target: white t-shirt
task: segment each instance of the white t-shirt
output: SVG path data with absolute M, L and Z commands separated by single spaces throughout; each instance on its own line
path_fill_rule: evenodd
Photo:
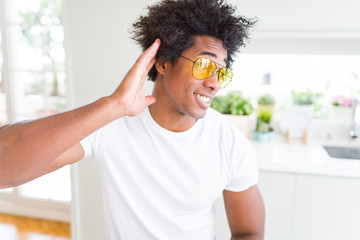
M 108 233 L 111 240 L 211 240 L 215 239 L 214 226 L 215 219 L 214 202 L 222 193 L 224 189 L 232 191 L 242 191 L 257 183 L 258 173 L 254 152 L 248 140 L 226 119 L 220 114 L 212 109 L 208 110 L 206 115 L 203 119 L 199 119 L 190 129 L 184 132 L 171 132 L 158 125 L 151 116 L 148 109 L 135 117 L 123 117 L 114 121 L 85 138 L 81 143 L 87 156 L 92 156 L 100 172 L 103 186 L 105 219 L 107 223 Z

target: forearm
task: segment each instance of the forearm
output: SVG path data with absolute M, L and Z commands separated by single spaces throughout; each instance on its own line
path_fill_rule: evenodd
M 262 234 L 248 234 L 244 235 L 232 236 L 230 240 L 262 240 L 264 239 Z
M 109 123 L 118 117 L 114 113 L 114 104 L 107 98 L 102 98 L 95 102 L 86 106 L 67 112 L 32 121 L 16 123 L 0 128 L 0 186 L 15 182 L 21 179 L 31 178 L 32 176 L 36 175 L 46 167 L 51 161 L 84 138 L 96 130 Z
M 18 123 L 5 126 L 0 129 L 0 188 L 23 183 L 24 182 L 40 175 L 47 166 L 53 167 L 49 163 L 55 163 L 56 167 L 60 167 L 73 162 L 75 157 L 77 161 L 82 159 L 76 146 L 81 140 L 96 130 L 106 125 L 112 121 L 123 116 L 134 116 L 140 113 L 149 105 L 156 101 L 155 97 L 151 96 L 145 96 L 142 90 L 147 74 L 156 61 L 155 57 L 161 41 L 157 40 L 137 59 L 137 61 L 125 76 L 118 88 L 110 96 L 102 98 L 91 104 L 68 112 L 55 115 L 34 121 Z M 75 154 L 72 151 L 75 147 Z M 57 160 L 58 156 L 61 160 Z

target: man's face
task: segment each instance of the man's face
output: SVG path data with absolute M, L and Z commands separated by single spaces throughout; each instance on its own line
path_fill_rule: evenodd
M 168 103 L 170 112 L 195 119 L 203 118 L 210 105 L 213 98 L 220 88 L 216 71 L 212 76 L 203 80 L 195 79 L 192 74 L 192 70 L 194 63 L 184 58 L 180 57 L 174 66 L 169 62 L 167 62 L 162 81 Z M 222 41 L 216 38 L 208 36 L 194 36 L 195 44 L 194 46 L 182 52 L 181 55 L 195 62 L 199 57 L 204 57 L 216 62 L 219 69 L 226 66 L 225 61 L 227 57 L 227 52 L 223 45 Z

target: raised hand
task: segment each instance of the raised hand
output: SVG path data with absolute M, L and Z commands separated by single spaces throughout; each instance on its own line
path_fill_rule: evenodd
M 117 105 L 117 110 L 118 117 L 125 116 L 134 116 L 140 113 L 148 106 L 154 103 L 156 100 L 154 96 L 145 96 L 142 89 L 147 75 L 150 70 L 156 61 L 155 57 L 160 45 L 160 41 L 158 38 L 148 49 L 141 54 L 135 63 L 132 67 L 128 72 L 119 86 L 110 97 Z
M 84 154 L 80 141 L 93 132 L 120 117 L 125 115 L 132 116 L 136 115 L 143 111 L 146 107 L 156 101 L 155 97 L 151 96 L 144 96 L 142 89 L 148 72 L 155 63 L 155 57 L 160 45 L 160 40 L 156 40 L 137 60 L 114 93 L 85 106 L 69 111 L 32 121 L 22 122 L 4 126 L 0 128 L 0 188 L 5 188 L 20 185 L 44 174 L 48 173 L 68 164 L 81 160 Z

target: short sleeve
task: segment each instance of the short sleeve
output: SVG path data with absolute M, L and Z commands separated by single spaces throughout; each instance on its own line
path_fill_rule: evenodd
M 80 143 L 83 149 L 85 154 L 84 157 L 91 157 L 95 162 L 97 165 L 97 160 L 101 154 L 103 145 L 104 145 L 106 137 L 104 136 L 109 136 L 111 132 L 113 122 L 112 122 L 97 130 L 92 133 L 85 138 L 80 141 Z
M 85 156 L 83 157 L 90 157 L 91 155 L 91 145 L 89 141 L 89 136 L 87 137 L 80 141 L 80 142 L 85 153 Z
M 237 144 L 235 144 L 236 148 L 233 151 L 232 155 L 232 159 L 233 165 L 231 170 L 232 174 L 231 179 L 226 186 L 225 189 L 231 191 L 238 192 L 243 191 L 247 189 L 252 186 L 257 184 L 259 173 L 255 153 L 249 141 L 245 138 L 240 138 Z

